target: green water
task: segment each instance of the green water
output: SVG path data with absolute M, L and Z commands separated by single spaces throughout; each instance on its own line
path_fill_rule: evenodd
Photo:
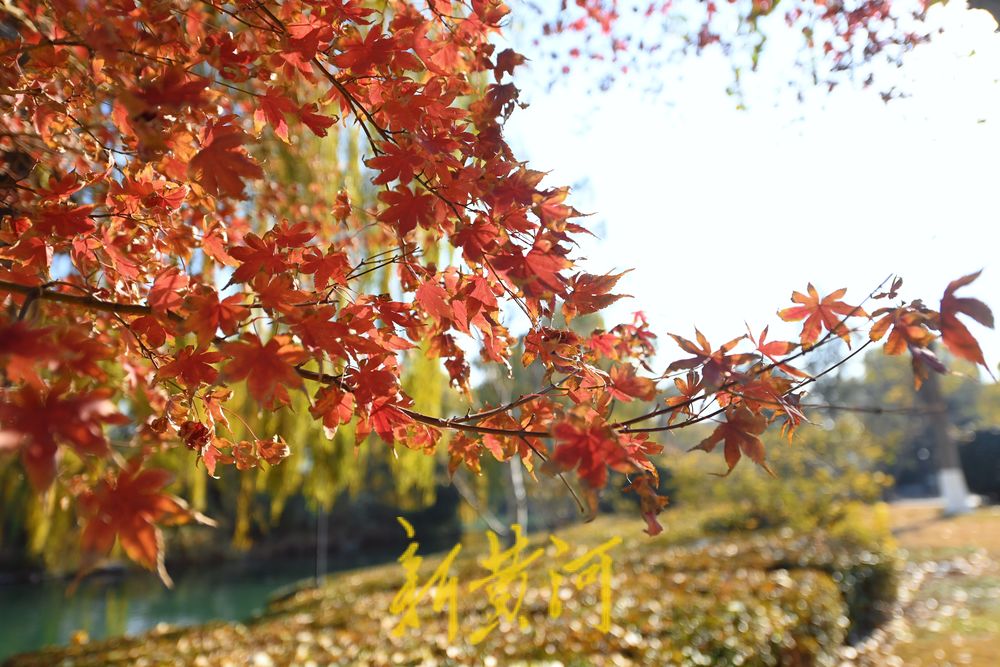
M 293 583 L 313 576 L 316 564 L 310 558 L 253 564 L 247 563 L 227 564 L 174 573 L 175 587 L 167 590 L 153 574 L 131 573 L 116 577 L 93 577 L 83 582 L 73 596 L 66 596 L 66 582 L 53 580 L 40 583 L 0 585 L 0 661 L 13 654 L 67 643 L 74 632 L 83 629 L 94 640 L 116 635 L 140 633 L 162 623 L 174 625 L 191 625 L 217 619 L 246 620 L 263 610 L 269 597 L 276 591 Z

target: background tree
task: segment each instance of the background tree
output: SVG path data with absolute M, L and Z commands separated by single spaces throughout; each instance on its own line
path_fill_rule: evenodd
M 904 54 L 932 39 L 938 29 L 926 21 L 928 9 L 937 2 L 926 0 L 730 0 L 721 1 L 681 0 L 626 2 L 619 0 L 582 0 L 577 2 L 527 3 L 541 21 L 524 26 L 535 46 L 555 56 L 550 74 L 553 81 L 573 70 L 588 70 L 605 90 L 619 78 L 656 91 L 661 85 L 656 72 L 673 61 L 704 52 L 721 53 L 734 72 L 731 92 L 739 94 L 741 77 L 757 68 L 772 45 L 794 43 L 797 47 L 795 66 L 787 69 L 788 82 L 802 90 L 817 85 L 830 89 L 848 81 L 878 87 L 886 99 L 899 93 L 890 81 L 879 80 L 890 70 L 901 65 Z M 998 3 L 988 0 L 968 3 L 971 8 L 983 8 L 996 18 Z

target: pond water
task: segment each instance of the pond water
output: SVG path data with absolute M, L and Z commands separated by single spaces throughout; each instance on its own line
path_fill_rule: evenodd
M 229 563 L 171 573 L 175 584 L 173 589 L 166 589 L 153 574 L 142 572 L 129 573 L 118 576 L 93 576 L 82 582 L 73 596 L 66 596 L 67 581 L 49 580 L 38 583 L 0 584 L 0 661 L 13 654 L 68 643 L 74 632 L 84 629 L 93 641 L 115 635 L 141 633 L 159 624 L 188 625 L 214 620 L 245 620 L 264 610 L 268 599 L 278 590 L 315 575 L 315 561 L 311 559 L 287 559 L 278 561 Z

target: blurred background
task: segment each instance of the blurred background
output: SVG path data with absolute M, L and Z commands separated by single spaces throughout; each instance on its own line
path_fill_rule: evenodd
M 330 436 L 308 418 L 304 398 L 292 409 L 262 414 L 244 397 L 245 428 L 284 436 L 293 453 L 281 466 L 209 478 L 185 450 L 157 455 L 178 475 L 174 489 L 220 523 L 217 529 L 193 526 L 169 531 L 167 552 L 174 590 L 116 560 L 65 595 L 77 564 L 77 527 L 55 493 L 41 498 L 29 489 L 14 458 L 0 458 L 0 657 L 69 642 L 97 664 L 135 659 L 134 650 L 175 652 L 182 641 L 210 655 L 225 643 L 258 657 L 256 642 L 282 644 L 275 662 L 318 660 L 422 663 L 421 647 L 445 632 L 437 617 L 416 638 L 370 646 L 362 639 L 322 641 L 323 627 L 384 636 L 380 621 L 401 575 L 394 561 L 408 544 L 395 516 L 412 522 L 424 554 L 462 543 L 469 558 L 485 554 L 487 529 L 510 541 L 513 522 L 542 544 L 552 532 L 589 546 L 621 533 L 627 542 L 615 552 L 615 626 L 608 636 L 583 623 L 593 591 L 559 622 L 539 614 L 529 641 L 505 627 L 480 648 L 461 647 L 447 657 L 459 661 L 493 654 L 526 661 L 620 655 L 625 664 L 994 664 L 1000 645 L 1000 456 L 1000 386 L 969 364 L 915 392 L 908 361 L 875 350 L 817 382 L 808 398 L 810 422 L 791 442 L 774 432 L 765 439 L 775 478 L 744 464 L 722 481 L 722 457 L 686 452 L 711 432 L 712 424 L 672 432 L 657 463 L 670 503 L 659 538 L 644 537 L 632 495 L 608 489 L 597 521 L 587 525 L 562 481 L 484 458 L 482 475 L 449 474 L 446 448 L 436 457 L 370 443 L 356 452 L 349 426 Z M 948 281 L 983 268 L 973 292 L 996 309 L 1000 286 L 995 163 L 1000 151 L 1000 36 L 992 13 L 955 1 L 930 7 L 921 28 L 931 41 L 842 69 L 810 67 L 800 31 L 787 29 L 781 12 L 761 11 L 753 25 L 713 23 L 722 40 L 704 38 L 704 3 L 680 3 L 667 21 L 625 17 L 617 29 L 648 42 L 628 57 L 593 57 L 616 37 L 567 29 L 538 40 L 559 6 L 516 4 L 507 44 L 530 58 L 515 76 L 525 105 L 507 124 L 514 151 L 556 185 L 568 183 L 594 237 L 580 248 L 594 273 L 631 268 L 617 290 L 633 295 L 602 314 L 574 321 L 580 331 L 611 327 L 642 309 L 658 335 L 663 366 L 679 355 L 666 333 L 690 336 L 695 325 L 716 343 L 769 326 L 773 340 L 797 336 L 774 313 L 810 281 L 823 293 L 845 286 L 856 303 L 893 272 L 904 277 L 903 297 L 936 300 Z M 265 159 L 284 179 L 342 184 L 359 203 L 375 195 L 358 163 L 365 141 L 349 128 L 322 139 L 304 139 L 301 160 L 276 143 Z M 405 390 L 427 414 L 462 413 L 468 404 L 448 389 L 447 375 L 417 350 L 408 358 Z M 491 367 L 476 370 L 476 402 L 498 404 L 543 386 L 540 375 L 516 365 L 510 377 Z M 942 498 L 939 471 L 957 457 L 967 491 L 957 505 Z M 1000 358 L 1000 341 L 994 333 L 975 329 L 993 369 Z M 180 633 L 169 628 L 217 620 L 252 623 L 249 635 L 222 624 Z M 98 641 L 153 631 L 145 640 Z M 650 603 L 642 592 L 660 588 L 666 597 Z M 57 654 L 42 654 L 22 664 L 45 664 Z

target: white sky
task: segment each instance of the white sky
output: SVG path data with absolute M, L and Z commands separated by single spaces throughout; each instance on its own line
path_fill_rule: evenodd
M 935 306 L 948 281 L 982 268 L 982 278 L 959 294 L 978 297 L 1000 311 L 1000 182 L 1000 36 L 990 15 L 954 2 L 932 8 L 930 15 L 945 31 L 910 54 L 896 76 L 910 97 L 885 104 L 876 91 L 842 86 L 829 95 L 815 94 L 798 103 L 786 84 L 795 48 L 775 46 L 762 60 L 760 73 L 744 77 L 748 110 L 740 111 L 725 91 L 733 75 L 722 58 L 690 57 L 663 75 L 670 77 L 658 97 L 644 96 L 639 87 L 618 86 L 609 93 L 586 93 L 592 82 L 581 79 L 546 92 L 530 89 L 531 69 L 517 75 L 529 108 L 515 113 L 508 124 L 508 137 L 517 155 L 537 169 L 551 170 L 551 184 L 578 184 L 574 201 L 579 209 L 597 212 L 589 221 L 601 239 L 583 245 L 588 270 L 595 273 L 632 268 L 617 290 L 635 296 L 610 310 L 609 325 L 644 309 L 659 336 L 671 332 L 689 336 L 696 324 L 715 344 L 744 333 L 744 320 L 757 331 L 764 325 L 793 338 L 798 327 L 777 325 L 776 309 L 789 305 L 790 292 L 812 281 L 822 293 L 848 286 L 848 303 L 856 303 L 891 272 L 904 276 L 903 298 L 920 297 Z M 1000 335 L 975 325 L 992 368 L 1000 361 Z M 660 339 L 665 358 L 673 358 L 676 350 Z

